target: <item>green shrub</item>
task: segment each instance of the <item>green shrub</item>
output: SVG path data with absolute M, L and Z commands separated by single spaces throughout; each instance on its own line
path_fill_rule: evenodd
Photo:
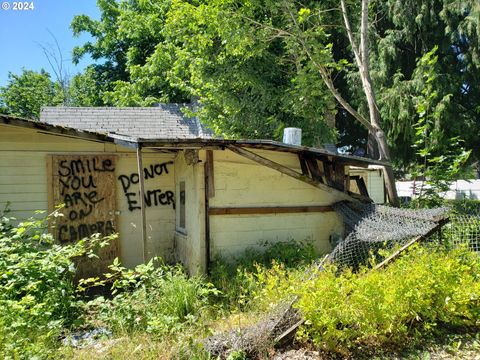
M 116 260 L 111 267 L 112 273 L 106 276 L 115 279 L 112 286 L 113 298 L 109 299 L 102 297 L 97 298 L 90 302 L 90 309 L 95 319 L 102 322 L 116 333 L 131 333 L 144 331 L 158 337 L 177 333 L 185 329 L 189 326 L 196 326 L 200 324 L 200 319 L 211 310 L 210 297 L 218 293 L 212 284 L 206 282 L 200 277 L 189 277 L 180 266 L 154 266 L 155 259 L 148 263 L 140 265 L 132 270 L 124 269 Z
M 13 220 L 1 214 L 0 219 L 0 358 L 17 358 L 46 357 L 57 343 L 62 329 L 78 323 L 80 308 L 73 281 L 75 270 L 73 258 L 84 254 L 87 250 L 86 242 L 82 241 L 74 245 L 60 246 L 54 243 L 51 235 L 46 232 L 47 220 L 34 220 L 21 223 L 17 226 L 13 226 Z
M 272 268 L 276 269 L 280 266 L 287 269 L 301 268 L 303 270 L 319 257 L 319 253 L 315 249 L 312 243 L 307 241 L 299 242 L 292 240 L 287 242 L 271 243 L 266 242 L 262 244 L 263 249 L 249 248 L 239 257 L 232 259 L 227 259 L 219 257 L 215 258 L 211 271 L 210 278 L 215 287 L 221 291 L 223 295 L 221 299 L 226 306 L 228 310 L 247 310 L 252 301 L 265 285 L 263 277 L 259 280 L 258 275 L 263 274 Z M 259 304 L 255 302 L 255 307 Z
M 318 259 L 319 255 L 312 243 L 308 241 L 301 241 L 289 240 L 291 241 L 273 243 L 267 242 L 263 243 L 261 249 L 255 248 L 249 248 L 239 257 L 234 261 L 236 265 L 250 271 L 254 271 L 257 264 L 267 267 L 271 266 L 273 261 L 279 263 L 283 264 L 287 267 L 290 268 L 309 264 L 315 260 Z
M 346 352 L 359 346 L 400 345 L 409 338 L 422 336 L 431 332 L 440 324 L 446 324 L 454 326 L 480 326 L 480 259 L 478 255 L 464 249 L 448 250 L 434 246 L 416 248 L 389 265 L 386 269 L 373 271 L 365 269 L 355 274 L 348 270 L 338 275 L 335 267 L 330 267 L 309 281 L 304 281 L 298 289 L 292 291 L 300 297 L 297 306 L 307 320 L 301 332 L 301 337 L 312 340 L 316 345 L 328 351 Z

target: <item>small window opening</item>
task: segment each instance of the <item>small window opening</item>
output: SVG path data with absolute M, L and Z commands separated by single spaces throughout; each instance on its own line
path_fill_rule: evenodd
M 183 229 L 184 231 L 186 228 L 186 218 L 185 199 L 185 195 L 186 197 L 185 190 L 185 181 L 180 181 L 179 186 L 179 205 L 180 203 L 179 210 L 179 228 Z

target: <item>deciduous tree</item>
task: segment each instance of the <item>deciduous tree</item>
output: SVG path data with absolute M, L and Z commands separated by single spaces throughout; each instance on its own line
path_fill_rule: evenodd
M 0 88 L 0 102 L 9 114 L 30 119 L 38 119 L 41 107 L 51 105 L 63 104 L 63 92 L 59 86 L 52 81 L 49 74 L 43 70 L 39 72 L 24 69 L 20 75 L 9 73 L 8 82 L 5 87 Z
M 75 33 L 89 32 L 94 40 L 74 50 L 74 59 L 89 54 L 95 60 L 81 81 L 88 81 L 95 100 L 81 99 L 88 104 L 147 105 L 160 102 L 197 100 L 201 105 L 198 115 L 218 132 L 231 137 L 272 137 L 279 139 L 284 126 L 298 126 L 304 129 L 305 143 L 315 145 L 335 141 L 346 149 L 366 148 L 368 131 L 381 139 L 381 158 L 391 158 L 397 168 L 406 169 L 415 159 L 414 141 L 415 137 L 414 125 L 418 120 L 415 101 L 425 87 L 424 80 L 417 68 L 417 60 L 438 44 L 438 75 L 435 79 L 435 89 L 442 97 L 452 94 L 437 124 L 438 144 L 448 144 L 448 139 L 464 134 L 466 148 L 474 148 L 473 155 L 478 157 L 480 150 L 476 136 L 480 130 L 480 77 L 479 26 L 480 4 L 475 0 L 371 0 L 362 7 L 362 1 L 336 0 L 295 2 L 288 0 L 253 0 L 245 3 L 235 0 L 215 0 L 129 1 L 100 0 L 101 20 L 77 16 L 71 25 Z M 326 125 L 332 117 L 336 115 L 336 130 Z M 350 32 L 345 23 L 344 13 L 348 13 Z

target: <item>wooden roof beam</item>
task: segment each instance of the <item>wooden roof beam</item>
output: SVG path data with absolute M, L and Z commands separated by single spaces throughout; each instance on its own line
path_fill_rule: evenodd
M 371 202 L 371 199 L 363 197 L 345 193 L 322 183 L 295 171 L 285 166 L 247 150 L 241 147 L 233 145 L 227 145 L 227 148 L 231 151 L 250 160 L 275 170 L 281 173 L 306 183 L 338 197 L 339 199 L 354 202 L 362 201 L 367 202 Z

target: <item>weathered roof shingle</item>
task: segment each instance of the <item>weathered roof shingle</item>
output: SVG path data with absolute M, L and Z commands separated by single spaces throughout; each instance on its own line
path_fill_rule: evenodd
M 48 124 L 107 134 L 116 134 L 135 139 L 208 139 L 213 137 L 213 133 L 209 129 L 202 125 L 198 119 L 194 117 L 187 118 L 181 110 L 191 105 L 179 104 L 160 104 L 154 107 L 127 107 L 123 108 L 109 107 L 45 107 L 41 109 L 40 121 Z

